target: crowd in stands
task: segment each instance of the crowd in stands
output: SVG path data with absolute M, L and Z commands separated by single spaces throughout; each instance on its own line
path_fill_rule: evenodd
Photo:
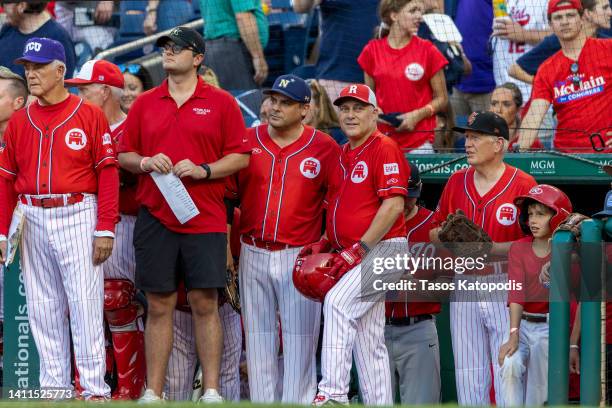
M 240 101 L 248 124 L 260 123 L 259 111 L 265 112 L 265 102 L 260 92 L 249 92 L 269 86 L 276 77 L 289 71 L 310 81 L 316 106 L 306 121 L 332 133 L 338 143 L 346 140 L 339 130 L 334 109 L 330 102 L 347 83 L 366 83 L 375 91 L 381 111 L 380 130 L 395 139 L 406 152 L 427 153 L 463 150 L 463 137 L 452 131 L 452 125 L 465 123 L 470 112 L 491 110 L 503 116 L 512 130 L 511 149 L 556 149 L 580 152 L 605 151 L 612 123 L 602 118 L 586 123 L 571 121 L 563 127 L 562 138 L 581 141 L 553 143 L 553 134 L 558 125 L 559 111 L 572 104 L 569 111 L 593 112 L 593 94 L 557 103 L 550 99 L 544 113 L 542 104 L 536 105 L 528 124 L 535 128 L 521 132 L 527 125 L 522 119 L 531 108 L 533 83 L 538 68 L 562 48 L 562 42 L 552 28 L 548 1 L 508 0 L 492 4 L 491 0 L 420 0 L 404 1 L 360 0 L 181 0 L 115 1 L 21 1 L 2 1 L 0 40 L 3 51 L 0 55 L 0 64 L 21 75 L 24 68 L 13 63 L 29 37 L 48 37 L 60 41 L 66 49 L 67 77 L 72 77 L 84 63 L 100 52 L 202 18 L 206 48 L 205 66 L 216 75 L 220 87 L 233 93 Z M 576 27 L 580 34 L 575 46 L 581 48 L 585 37 L 603 39 L 611 37 L 610 20 L 612 16 L 609 0 L 582 0 Z M 125 107 L 129 106 L 138 93 L 160 83 L 158 78 L 147 72 L 146 64 L 136 64 L 120 55 L 113 62 L 123 64 L 126 76 Z M 460 39 L 441 31 L 428 15 L 446 14 L 455 23 Z M 599 61 L 610 61 L 609 46 L 597 47 Z M 589 82 L 591 73 L 570 71 L 565 74 Z M 152 45 L 134 56 L 153 55 Z M 580 80 L 575 80 L 576 93 L 581 89 Z M 518 143 L 521 134 L 527 135 Z

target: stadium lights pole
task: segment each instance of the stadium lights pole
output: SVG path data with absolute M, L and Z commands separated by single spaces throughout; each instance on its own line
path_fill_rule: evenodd
M 551 277 L 549 319 L 550 328 L 549 333 L 548 401 L 548 405 L 568 405 L 569 373 L 569 296 L 571 261 L 571 255 L 575 237 L 568 231 L 558 231 L 553 236 L 551 260 Z
M 590 406 L 599 406 L 601 393 L 601 303 L 603 294 L 602 287 L 602 221 L 590 219 L 582 222 L 580 226 L 581 230 L 581 245 L 580 249 L 581 263 L 581 295 L 580 299 L 581 315 L 581 321 L 580 378 L 580 387 L 581 405 Z

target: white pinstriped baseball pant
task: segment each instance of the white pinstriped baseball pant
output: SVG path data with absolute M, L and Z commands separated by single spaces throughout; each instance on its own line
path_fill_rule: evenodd
M 121 220 L 116 224 L 115 235 L 115 240 L 112 255 L 103 263 L 104 279 L 125 279 L 130 280 L 133 284 L 135 276 L 135 253 L 133 243 L 133 238 L 134 228 L 137 216 L 121 214 Z
M 339 402 L 348 402 L 347 394 L 349 389 L 350 371 L 352 363 L 351 355 L 354 355 L 358 373 L 360 390 L 365 405 L 393 405 L 388 353 L 386 348 L 384 335 L 385 323 L 385 291 L 372 289 L 375 281 L 396 282 L 401 278 L 403 271 L 398 269 L 386 270 L 379 275 L 373 273 L 373 259 L 378 258 L 391 258 L 408 252 L 408 244 L 406 238 L 394 238 L 381 242 L 370 251 L 362 263 L 345 274 L 337 284 L 328 292 L 323 305 L 324 319 L 324 327 L 321 362 L 322 378 L 318 386 L 319 392 Z
M 71 361 L 69 324 L 74 345 L 76 365 L 80 375 L 80 383 L 83 389 L 83 397 L 96 396 L 110 396 L 110 387 L 104 382 L 105 368 L 105 343 L 103 319 L 103 277 L 102 266 L 93 266 L 93 235 L 97 221 L 97 201 L 95 196 L 86 195 L 83 202 L 68 206 L 48 209 L 21 204 L 25 218 L 22 240 L 22 265 L 30 325 L 40 358 L 40 388 L 71 388 Z
M 316 349 L 320 327 L 321 307 L 319 303 L 310 300 L 301 295 L 293 285 L 292 272 L 300 247 L 276 251 L 270 251 L 242 243 L 239 268 L 241 302 L 246 341 L 246 349 L 250 394 L 252 402 L 271 402 L 280 400 L 285 403 L 309 404 L 316 394 Z M 279 342 L 277 309 L 279 313 L 282 330 L 283 352 L 282 397 L 279 393 L 277 386 L 281 376 L 278 365 Z
M 490 405 L 491 367 L 493 368 L 493 379 L 495 391 L 496 405 L 504 406 L 503 394 L 501 388 L 500 368 L 498 362 L 499 349 L 509 335 L 509 314 L 507 304 L 507 293 L 500 291 L 490 293 L 483 291 L 454 291 L 455 301 L 450 302 L 450 317 L 451 335 L 454 358 L 456 383 L 458 400 L 460 405 Z M 476 282 L 487 283 L 500 283 L 508 281 L 508 274 L 499 274 L 483 276 L 471 276 L 457 275 L 455 282 L 459 279 Z
M 183 311 L 174 310 L 174 341 L 167 369 L 164 392 L 169 400 L 191 400 L 193 381 L 197 358 L 193 320 L 191 314 Z M 219 310 L 223 334 L 223 349 L 219 377 L 219 392 L 226 401 L 240 401 L 240 380 L 239 367 L 242 348 L 242 330 L 239 316 L 227 302 Z

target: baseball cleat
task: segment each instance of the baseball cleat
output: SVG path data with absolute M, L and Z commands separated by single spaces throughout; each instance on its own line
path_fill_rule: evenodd
M 219 395 L 218 391 L 214 389 L 207 389 L 205 393 L 200 397 L 198 401 L 199 403 L 210 404 L 221 403 L 223 402 L 223 398 Z
M 156 395 L 154 391 L 151 389 L 146 389 L 144 393 L 137 402 L 139 404 L 163 403 L 164 401 L 160 396 Z
M 313 406 L 322 406 L 343 405 L 348 405 L 350 404 L 346 403 L 336 400 L 330 398 L 323 394 L 317 394 L 311 404 Z

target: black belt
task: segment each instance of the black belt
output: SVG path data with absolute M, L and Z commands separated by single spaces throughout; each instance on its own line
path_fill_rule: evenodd
M 548 320 L 546 316 L 537 316 L 527 315 L 523 314 L 521 318 L 526 321 L 534 323 L 546 323 Z
M 433 319 L 433 315 L 429 314 L 416 315 L 418 316 L 396 318 L 390 317 L 386 317 L 386 325 L 397 326 L 406 326 L 413 325 L 420 322 Z

